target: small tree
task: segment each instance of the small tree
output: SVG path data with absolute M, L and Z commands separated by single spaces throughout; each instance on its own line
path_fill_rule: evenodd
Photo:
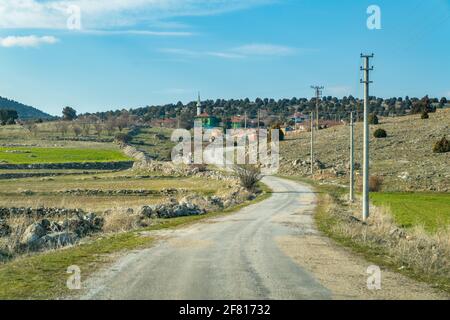
M 68 121 L 72 121 L 77 118 L 77 114 L 76 110 L 68 106 L 64 108 L 62 112 L 63 116 L 63 120 Z
M 125 112 L 117 118 L 115 122 L 116 122 L 116 125 L 119 131 L 121 132 L 130 125 L 131 121 L 130 116 L 128 112 Z
M 374 133 L 374 137 L 377 138 L 385 138 L 387 137 L 387 133 L 386 130 L 382 129 L 377 129 Z
M 111 117 L 105 122 L 105 126 L 104 127 L 110 137 L 112 135 L 116 127 L 116 122 L 114 117 Z
M 373 125 L 377 125 L 379 124 L 379 120 L 376 114 L 370 114 L 368 118 L 368 120 L 369 124 Z
M 279 141 L 284 141 L 285 139 L 285 135 L 282 129 L 281 128 L 281 124 L 278 122 L 273 124 L 272 125 L 268 131 L 268 142 L 271 142 L 272 135 L 272 131 L 274 130 L 278 130 L 279 132 Z
M 126 144 L 130 142 L 132 139 L 133 138 L 129 135 L 125 133 L 117 133 L 115 136 L 115 141 L 118 143 Z
M 429 119 L 429 115 L 427 111 L 425 110 L 423 110 L 421 117 L 421 119 Z
M 434 153 L 443 153 L 450 152 L 450 144 L 446 137 L 444 136 L 441 140 L 435 143 L 433 150 Z
M 370 176 L 369 181 L 369 191 L 372 192 L 377 192 L 381 191 L 382 186 L 383 182 L 383 178 L 382 177 L 374 176 Z
M 38 132 L 38 127 L 35 122 L 29 121 L 28 121 L 23 124 L 23 127 L 28 130 L 31 134 L 36 137 Z
M 95 123 L 94 124 L 94 129 L 97 136 L 100 136 L 102 131 L 103 131 L 103 126 L 101 122 L 99 121 Z
M 1 109 L 0 112 L 0 124 L 3 125 L 10 124 L 14 124 L 15 122 L 18 118 L 18 114 L 16 110 Z
M 261 172 L 259 168 L 253 165 L 234 165 L 233 170 L 235 175 L 240 181 L 241 186 L 245 188 L 250 191 L 254 190 L 257 184 L 262 178 Z
M 82 129 L 81 127 L 77 125 L 73 125 L 72 128 L 73 131 L 76 137 L 80 136 L 81 132 L 82 134 Z
M 62 121 L 60 121 L 55 124 L 55 126 L 57 131 L 61 133 L 62 136 L 65 136 L 67 134 L 68 128 L 68 124 Z

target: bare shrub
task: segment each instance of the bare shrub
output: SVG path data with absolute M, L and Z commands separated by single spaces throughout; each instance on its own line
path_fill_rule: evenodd
M 447 137 L 443 137 L 440 141 L 436 142 L 433 148 L 433 152 L 436 153 L 443 153 L 450 152 L 450 142 L 445 138 Z
M 372 192 L 377 192 L 381 191 L 384 179 L 382 177 L 376 176 L 370 176 L 369 181 L 369 191 Z M 361 193 L 363 190 L 363 183 L 362 179 L 358 179 L 358 189 Z
M 199 172 L 206 172 L 207 170 L 207 165 L 203 164 L 193 164 L 189 166 L 194 170 L 194 169 L 198 171 Z
M 95 134 L 98 136 L 100 136 L 103 130 L 103 124 L 100 122 L 95 122 L 94 125 Z
M 82 132 L 83 131 L 81 127 L 77 125 L 73 125 L 72 128 L 73 131 L 76 137 L 80 136 L 80 135 Z
M 372 192 L 377 192 L 381 191 L 382 186 L 383 182 L 383 178 L 378 176 L 371 176 L 369 179 L 369 191 Z
M 67 123 L 63 121 L 60 121 L 55 123 L 55 127 L 56 131 L 60 132 L 62 136 L 65 136 L 67 134 L 68 130 L 69 127 Z
M 105 222 L 102 230 L 106 233 L 113 233 L 124 232 L 136 229 L 145 226 L 145 222 L 142 221 L 142 217 L 138 214 L 130 214 L 123 211 L 118 210 L 113 212 L 109 213 L 104 216 Z
M 233 169 L 235 176 L 239 179 L 241 186 L 245 188 L 250 191 L 256 190 L 255 189 L 257 184 L 262 178 L 261 172 L 259 168 L 257 166 L 251 165 L 234 165 Z
M 12 217 L 7 219 L 7 223 L 11 228 L 11 233 L 3 241 L 0 246 L 0 250 L 5 252 L 9 255 L 12 256 L 19 252 L 23 250 L 23 245 L 22 247 L 20 243 L 23 236 L 27 227 L 37 221 L 29 217 L 23 216 L 16 217 Z

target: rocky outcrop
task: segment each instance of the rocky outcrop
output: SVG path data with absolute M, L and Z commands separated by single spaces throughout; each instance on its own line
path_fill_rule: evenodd
M 37 250 L 61 247 L 74 244 L 80 239 L 96 232 L 101 231 L 104 223 L 104 219 L 92 213 L 87 215 L 83 215 L 79 214 L 69 219 L 62 221 L 51 221 L 47 219 L 43 219 L 30 225 L 23 234 L 20 240 L 21 247 L 33 250 Z
M 165 204 L 161 204 L 152 206 L 145 206 L 140 209 L 139 214 L 148 218 L 158 218 L 165 219 L 178 217 L 189 216 L 201 215 L 206 214 L 206 210 L 198 207 L 198 206 L 191 203 L 178 203 L 176 201 Z
M 0 238 L 8 236 L 11 234 L 11 229 L 9 225 L 4 220 L 0 220 Z
M 149 218 L 160 218 L 165 219 L 185 216 L 202 215 L 211 212 L 221 211 L 222 210 L 237 205 L 246 201 L 255 199 L 257 195 L 253 193 L 250 193 L 244 189 L 236 187 L 223 197 L 213 196 L 190 195 L 183 198 L 179 201 L 173 198 L 167 203 L 149 206 L 144 206 L 138 211 L 139 215 Z

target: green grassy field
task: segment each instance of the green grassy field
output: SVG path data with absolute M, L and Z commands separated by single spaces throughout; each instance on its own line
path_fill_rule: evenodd
M 170 140 L 172 130 L 164 128 L 142 128 L 139 133 L 133 137 L 131 144 L 136 147 L 140 150 L 144 151 L 155 160 L 164 161 L 171 161 L 171 152 L 175 144 Z
M 105 162 L 126 161 L 130 159 L 123 154 L 120 150 L 106 149 L 90 149 L 68 148 L 55 148 L 25 147 L 0 147 L 0 162 L 11 164 L 22 164 L 45 163 L 61 163 L 84 162 Z
M 396 223 L 404 227 L 412 227 L 418 225 L 423 225 L 428 232 L 435 232 L 439 229 L 450 225 L 450 194 L 440 193 L 372 193 L 371 198 L 375 205 L 388 207 L 393 215 Z

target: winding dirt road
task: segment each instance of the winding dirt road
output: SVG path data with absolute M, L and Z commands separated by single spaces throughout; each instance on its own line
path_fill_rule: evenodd
M 446 298 L 425 285 L 388 271 L 382 272 L 382 290 L 371 291 L 367 289 L 367 269 L 371 264 L 339 247 L 316 231 L 313 219 L 316 196 L 308 186 L 276 177 L 265 177 L 264 181 L 274 192 L 271 198 L 245 208 L 234 214 L 205 221 L 185 228 L 154 233 L 160 239 L 154 247 L 130 253 L 121 258 L 111 267 L 98 273 L 87 281 L 83 299 L 190 299 L 194 300 L 233 299 L 433 299 Z

